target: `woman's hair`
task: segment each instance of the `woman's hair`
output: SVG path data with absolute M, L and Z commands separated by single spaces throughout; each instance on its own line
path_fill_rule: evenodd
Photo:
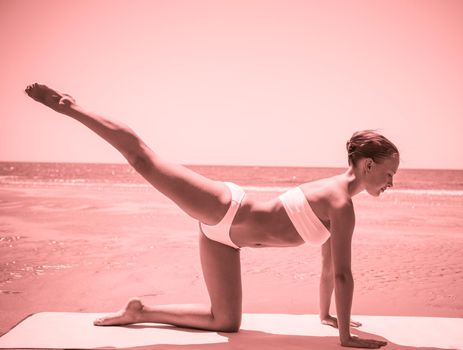
M 399 156 L 399 152 L 396 146 L 390 141 L 387 138 L 373 130 L 364 130 L 362 131 L 358 131 L 354 133 L 349 141 L 347 141 L 346 146 L 348 154 L 348 159 L 349 165 L 356 165 L 357 161 L 362 158 L 371 158 L 376 163 L 380 163 L 385 159 L 394 155 Z

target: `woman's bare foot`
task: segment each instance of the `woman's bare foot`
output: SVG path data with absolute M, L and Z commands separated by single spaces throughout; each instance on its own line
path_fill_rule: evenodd
M 26 94 L 35 100 L 55 110 L 55 111 L 62 112 L 69 108 L 73 104 L 75 104 L 75 100 L 71 96 L 67 94 L 60 93 L 50 88 L 45 85 L 35 83 L 28 86 L 25 90 Z
M 136 298 L 132 298 L 127 304 L 124 308 L 115 313 L 109 314 L 94 321 L 94 325 L 99 326 L 104 326 L 123 325 L 142 322 L 141 317 L 143 309 L 143 305 L 140 299 Z

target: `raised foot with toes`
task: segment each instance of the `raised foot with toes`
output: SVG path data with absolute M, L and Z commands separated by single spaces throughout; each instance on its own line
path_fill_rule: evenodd
M 52 89 L 45 85 L 35 83 L 31 85 L 28 85 L 24 92 L 33 99 L 59 112 L 64 111 L 72 105 L 76 103 L 74 98 L 70 95 L 58 92 Z

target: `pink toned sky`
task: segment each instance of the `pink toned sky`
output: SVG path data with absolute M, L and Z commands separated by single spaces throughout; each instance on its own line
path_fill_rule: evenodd
M 41 106 L 26 97 L 22 90 L 30 83 L 41 82 L 73 95 L 79 103 L 89 109 L 122 121 L 129 125 L 155 150 L 175 161 L 188 164 L 346 166 L 345 142 L 356 129 L 377 128 L 399 146 L 405 168 L 463 168 L 463 117 L 463 1 L 345 1 L 238 0 L 218 1 L 62 0 L 0 0 L 0 93 L 0 161 L 123 162 L 123 157 L 84 127 Z

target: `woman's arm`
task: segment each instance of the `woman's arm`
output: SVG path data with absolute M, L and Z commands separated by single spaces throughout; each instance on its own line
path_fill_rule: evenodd
M 352 203 L 347 202 L 332 210 L 330 219 L 331 229 L 331 242 L 332 260 L 334 276 L 335 297 L 339 332 L 341 343 L 343 345 L 349 342 L 351 337 L 350 332 L 350 318 L 354 284 L 351 269 L 351 244 L 352 236 L 355 224 L 355 218 Z
M 337 318 L 330 315 L 330 308 L 332 295 L 334 288 L 334 277 L 332 264 L 331 247 L 331 237 L 323 244 L 321 249 L 322 261 L 322 268 L 320 280 L 320 289 L 319 293 L 320 311 L 319 315 L 322 324 L 338 328 Z M 358 322 L 351 319 L 350 324 L 351 327 L 360 327 L 362 324 Z
M 335 324 L 333 319 L 330 315 L 330 306 L 332 294 L 334 287 L 334 279 L 332 266 L 331 247 L 331 239 L 328 239 L 322 246 L 321 253 L 322 251 L 322 268 L 320 280 L 319 298 L 320 308 L 319 313 L 320 319 L 323 324 L 327 324 L 337 328 L 337 323 Z M 333 324 L 328 322 L 333 321 Z
M 336 307 L 340 340 L 342 346 L 350 347 L 371 348 L 378 348 L 387 344 L 386 342 L 359 338 L 351 336 L 350 331 L 350 319 L 354 285 L 351 269 L 351 246 L 352 236 L 355 224 L 355 217 L 352 201 L 347 201 L 331 210 L 330 216 L 331 232 L 331 251 L 334 276 L 334 283 Z

